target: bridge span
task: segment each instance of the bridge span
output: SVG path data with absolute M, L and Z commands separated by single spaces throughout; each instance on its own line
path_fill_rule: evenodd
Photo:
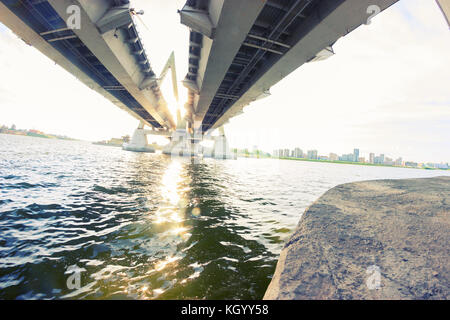
M 128 0 L 48 0 L 0 0 L 0 21 L 28 44 L 34 47 L 76 77 L 90 88 L 98 92 L 117 106 L 125 110 L 139 120 L 156 129 L 174 129 L 176 125 L 161 92 L 157 77 L 151 67 L 149 58 L 139 35 L 133 16 L 134 12 Z M 73 14 L 80 14 L 79 26 L 68 27 Z
M 334 54 L 333 43 L 399 0 L 188 0 L 179 12 L 181 23 L 190 28 L 189 43 L 189 69 L 183 83 L 188 90 L 188 100 L 185 105 L 186 115 L 182 120 L 174 121 L 160 88 L 164 75 L 157 77 L 151 67 L 150 61 L 138 32 L 134 17 L 138 12 L 131 7 L 129 0 L 0 0 L 0 21 L 26 42 L 34 47 L 71 73 L 84 83 L 139 120 L 140 124 L 134 136 L 139 137 L 133 144 L 139 146 L 145 142 L 144 134 L 159 133 L 172 136 L 171 146 L 180 141 L 192 133 L 203 135 L 211 133 L 214 129 L 221 128 L 219 141 L 223 145 L 217 153 L 226 158 L 228 146 L 222 126 L 231 118 L 241 113 L 244 107 L 254 101 L 270 95 L 270 88 L 305 63 L 326 59 Z M 79 26 L 71 26 L 74 13 L 79 15 Z M 151 126 L 152 130 L 144 131 L 144 124 Z M 168 63 L 175 63 L 172 55 Z
M 189 67 L 184 83 L 189 90 L 189 100 L 187 106 L 192 121 L 197 123 L 197 127 L 203 132 L 220 127 L 231 118 L 241 113 L 244 106 L 269 95 L 271 87 L 305 63 L 325 59 L 334 54 L 332 46 L 341 37 L 346 35 L 362 24 L 366 23 L 371 15 L 382 11 L 399 0 L 274 0 L 252 1 L 230 0 L 188 0 L 180 12 L 181 22 L 190 28 Z

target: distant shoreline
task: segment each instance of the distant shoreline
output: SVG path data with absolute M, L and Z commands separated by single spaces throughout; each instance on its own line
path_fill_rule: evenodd
M 17 133 L 5 132 L 0 132 L 0 134 L 15 136 L 32 137 L 36 138 L 51 139 L 61 140 L 74 141 L 80 141 L 74 138 L 57 136 L 51 134 L 39 133 L 26 132 L 22 132 L 18 131 Z
M 384 167 L 397 168 L 412 169 L 431 170 L 450 171 L 450 168 L 446 169 L 441 168 L 423 167 L 400 166 L 384 164 L 377 164 L 336 160 L 336 161 L 327 160 L 311 159 L 302 158 L 280 157 L 276 157 L 265 155 L 258 156 L 254 156 L 242 154 L 238 154 L 237 157 L 240 158 L 270 159 L 289 160 L 294 161 L 317 162 L 322 163 L 345 164 L 350 165 L 369 166 Z M 83 141 L 81 140 L 75 139 L 67 137 L 60 137 L 48 134 L 39 134 L 29 133 L 25 134 L 21 132 L 16 133 L 0 132 L 0 134 L 19 136 L 32 137 L 48 139 L 52 139 L 72 141 Z M 91 142 L 92 144 L 97 145 L 117 147 L 121 147 L 121 146 L 114 144 L 102 142 Z
M 324 163 L 345 164 L 350 165 L 371 166 L 382 167 L 399 168 L 412 169 L 433 170 L 450 171 L 450 169 L 435 168 L 429 167 L 421 167 L 403 166 L 399 166 L 384 164 L 377 164 L 357 162 L 346 161 L 342 161 L 336 160 L 337 161 L 326 160 L 299 158 L 284 157 L 262 156 L 259 157 L 255 156 L 238 155 L 238 157 L 243 158 L 271 159 L 286 160 L 296 161 L 315 162 Z
M 365 163 L 360 162 L 340 161 L 320 160 L 301 158 L 276 157 L 268 157 L 272 159 L 291 160 L 297 161 L 318 162 L 326 163 L 345 164 L 355 165 L 368 166 L 374 166 L 383 167 L 400 168 L 413 169 L 432 170 L 436 170 L 449 171 L 450 169 L 433 168 L 429 167 L 419 167 L 403 166 L 399 166 L 383 164 L 379 164 Z

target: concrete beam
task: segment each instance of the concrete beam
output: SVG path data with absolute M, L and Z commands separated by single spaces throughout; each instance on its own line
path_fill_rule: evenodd
M 335 54 L 333 48 L 330 46 L 322 50 L 311 60 L 308 62 L 312 62 L 325 60 L 329 58 Z
M 137 42 L 138 42 L 139 38 L 137 37 L 133 37 L 135 38 L 132 38 L 125 40 L 126 43 L 133 44 Z
M 98 20 L 96 24 L 101 34 L 103 34 L 108 31 L 125 26 L 128 26 L 132 21 L 129 4 L 121 6 L 110 8 L 104 15 L 100 20 Z
M 157 78 L 154 76 L 147 76 L 141 83 L 139 86 L 140 91 L 141 90 L 144 90 L 154 86 L 157 85 Z
M 450 0 L 436 0 L 436 1 L 444 16 L 450 28 Z
M 188 89 L 193 91 L 195 94 L 199 94 L 199 89 L 197 83 L 194 81 L 188 80 L 186 79 L 182 81 L 183 85 Z
M 144 130 L 144 133 L 147 135 L 154 135 L 170 137 L 172 133 L 170 131 L 164 130 L 159 131 L 153 130 Z
M 256 35 L 250 34 L 248 34 L 248 37 L 264 41 L 264 42 L 276 44 L 276 45 L 284 47 L 289 49 L 292 47 L 289 45 L 285 44 L 278 41 L 274 41 L 267 38 Z
M 209 38 L 213 39 L 214 37 L 215 27 L 212 22 L 212 21 L 208 12 L 203 10 L 198 10 L 186 5 L 185 5 L 180 12 L 181 23 L 187 26 L 193 30 L 200 33 Z
M 321 19 L 316 14 L 305 19 L 306 28 L 311 27 L 309 31 L 305 34 L 300 30 L 295 30 L 292 35 L 298 35 L 299 39 L 294 43 L 296 44 L 272 65 L 267 67 L 267 70 L 262 70 L 260 78 L 236 101 L 212 127 L 214 129 L 219 127 L 233 117 L 237 115 L 241 112 L 243 107 L 254 101 L 270 88 L 306 62 L 314 60 L 324 49 L 328 48 L 333 44 L 341 37 L 347 34 L 362 24 L 366 23 L 368 18 L 367 9 L 369 5 L 378 5 L 382 11 L 399 0 L 346 0 L 325 17 Z M 325 6 L 332 5 L 332 0 L 324 0 L 321 4 Z
M 211 0 L 209 7 L 209 13 L 211 17 L 217 21 L 215 35 L 213 40 L 203 37 L 203 45 L 200 58 L 197 76 L 197 84 L 200 94 L 194 106 L 195 113 L 194 120 L 201 123 L 229 67 L 251 28 L 265 4 L 267 0 L 257 1 L 227 0 Z
M 138 120 L 143 121 L 141 117 L 126 106 L 106 90 L 100 86 L 80 69 L 55 49 L 37 33 L 26 24 L 12 12 L 0 1 L 0 22 L 10 29 L 20 38 L 25 42 L 39 51 L 75 77 L 88 87 L 103 96 L 115 105 L 125 111 Z M 144 121 L 148 126 L 152 124 Z
M 110 1 L 104 0 L 88 1 L 90 0 L 49 0 L 50 4 L 63 19 L 67 21 L 68 15 L 65 9 L 70 5 L 76 4 L 80 7 L 81 21 L 81 29 L 75 29 L 74 32 L 80 39 L 108 70 L 120 83 L 147 111 L 158 122 L 163 126 L 175 129 L 176 125 L 168 109 L 152 91 L 148 90 L 141 90 L 140 87 L 144 80 L 148 76 L 145 72 L 150 72 L 152 68 L 142 69 L 127 43 L 128 37 L 126 29 L 118 32 L 114 30 L 110 30 L 102 34 L 98 29 L 96 23 L 111 9 L 110 5 Z M 131 41 L 138 41 L 136 38 Z

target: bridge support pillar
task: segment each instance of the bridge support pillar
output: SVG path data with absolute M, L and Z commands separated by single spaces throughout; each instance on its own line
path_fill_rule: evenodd
M 144 128 L 144 123 L 141 121 L 138 127 L 134 132 L 132 137 L 129 143 L 124 143 L 123 145 L 123 149 L 128 151 L 141 152 L 147 152 L 151 153 L 156 152 L 154 148 L 148 145 L 147 137 L 146 132 Z
M 235 154 L 231 152 L 227 139 L 225 135 L 224 128 L 222 125 L 220 128 L 219 126 L 219 136 L 215 137 L 214 140 L 214 144 L 212 157 L 216 159 L 236 159 L 236 155 Z
M 191 140 L 191 136 L 187 130 L 183 129 L 178 129 L 172 134 L 170 143 L 163 148 L 163 154 L 179 157 L 177 156 L 194 156 L 198 154 L 197 146 Z

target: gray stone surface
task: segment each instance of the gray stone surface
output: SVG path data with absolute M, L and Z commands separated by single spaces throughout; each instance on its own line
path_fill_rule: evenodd
M 303 215 L 296 230 L 281 253 L 274 276 L 263 299 L 448 299 L 450 295 L 449 253 L 450 237 L 450 176 L 424 179 L 384 180 L 359 182 L 340 185 L 328 191 L 307 209 Z M 374 265 L 380 269 L 379 289 L 369 289 L 367 282 L 376 286 L 377 273 L 366 269 Z

